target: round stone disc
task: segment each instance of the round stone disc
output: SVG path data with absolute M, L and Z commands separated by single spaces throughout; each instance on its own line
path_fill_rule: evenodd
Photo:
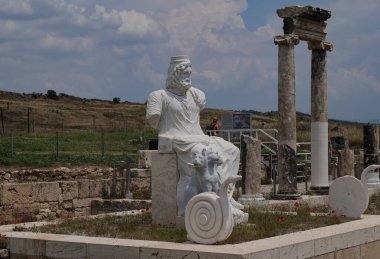
M 345 176 L 335 179 L 330 187 L 329 194 L 329 201 L 330 207 L 334 213 L 339 216 L 343 216 L 351 218 L 360 218 L 362 214 L 366 209 L 368 205 L 368 196 L 364 190 L 362 183 L 354 177 L 350 176 Z

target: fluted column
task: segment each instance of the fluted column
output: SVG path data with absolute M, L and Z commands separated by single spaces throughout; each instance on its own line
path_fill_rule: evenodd
M 294 48 L 299 42 L 299 36 L 292 34 L 274 36 L 274 42 L 278 47 L 278 112 L 279 116 L 278 123 L 278 182 L 279 186 L 278 195 L 287 196 L 297 195 L 296 162 L 296 117 L 295 94 L 295 71 Z
M 329 187 L 328 176 L 328 121 L 327 98 L 327 71 L 326 52 L 327 50 L 332 51 L 332 44 L 325 42 L 309 42 L 309 47 L 312 51 L 311 72 L 311 190 L 314 191 L 324 193 L 328 192 Z

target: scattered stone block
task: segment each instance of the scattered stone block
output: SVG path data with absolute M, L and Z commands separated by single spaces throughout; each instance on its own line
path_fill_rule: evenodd
M 0 249 L 0 257 L 1 259 L 5 259 L 9 258 L 9 251 L 6 249 Z
M 139 150 L 138 153 L 138 159 L 137 164 L 138 162 L 138 168 L 141 169 L 146 169 L 151 168 L 151 157 L 153 150 Z

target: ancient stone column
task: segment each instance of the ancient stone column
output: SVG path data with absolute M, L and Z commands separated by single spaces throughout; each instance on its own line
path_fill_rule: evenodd
M 363 138 L 364 160 L 364 168 L 370 165 L 375 164 L 379 164 L 379 129 L 377 125 L 373 125 L 368 124 L 363 126 Z M 379 172 L 371 172 L 367 174 L 367 179 L 368 187 L 380 187 Z
M 355 176 L 355 161 L 354 152 L 351 148 L 350 150 L 348 147 L 342 150 L 338 150 L 338 168 L 337 173 L 338 177 L 341 177 L 347 175 L 351 176 Z
M 250 136 L 246 135 L 241 135 L 241 153 L 242 159 L 241 163 L 242 167 L 242 191 L 243 195 L 239 198 L 239 202 L 245 205 L 248 205 L 252 202 L 260 200 L 264 200 L 263 196 L 261 192 L 261 176 L 262 178 L 261 169 L 261 141 Z
M 366 167 L 373 164 L 378 164 L 379 162 L 379 129 L 377 125 L 373 125 L 368 124 L 363 126 L 363 138 L 364 160 L 364 167 Z
M 327 71 L 326 52 L 327 50 L 332 51 L 332 44 L 325 42 L 309 42 L 309 47 L 312 51 L 311 72 L 311 190 L 314 191 L 324 193 L 328 192 L 329 187 L 328 176 L 328 121 L 327 98 Z
M 274 36 L 274 43 L 279 46 L 278 59 L 278 114 L 279 112 L 278 127 L 279 132 L 278 137 L 278 182 L 279 186 L 278 195 L 287 196 L 297 195 L 296 165 L 296 161 L 295 157 L 296 153 L 296 120 L 295 97 L 295 73 L 294 50 L 294 46 L 299 43 L 299 37 L 293 34 Z

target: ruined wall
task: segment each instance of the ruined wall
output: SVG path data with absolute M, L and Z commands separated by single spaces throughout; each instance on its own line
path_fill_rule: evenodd
M 77 167 L 69 168 L 65 167 L 51 168 L 40 168 L 26 169 L 0 168 L 0 184 L 11 183 L 23 182 L 52 181 L 59 181 L 66 180 L 66 181 L 82 179 L 106 179 L 112 177 L 113 169 L 112 167 L 104 167 L 90 166 L 88 167 Z
M 127 170 L 126 168 L 119 168 L 114 172 L 113 167 L 97 166 L 77 167 L 69 168 L 65 167 L 53 168 L 20 169 L 4 168 L 0 168 L 0 224 L 17 223 L 48 218 L 91 215 L 95 213 L 109 212 L 113 210 L 118 211 L 125 209 L 131 209 L 150 206 L 143 204 L 134 205 L 114 204 L 110 205 L 100 200 L 103 198 L 109 198 L 112 193 L 114 198 L 121 198 L 150 199 L 151 187 L 150 151 L 139 151 L 138 168 L 130 168 L 129 194 L 126 190 L 128 184 L 125 178 Z M 90 206 L 93 202 L 94 206 Z
M 105 180 L 88 180 L 68 181 L 46 182 L 16 183 L 4 184 L 0 185 L 0 223 L 3 224 L 39 220 L 48 218 L 91 215 L 91 202 L 95 199 L 100 199 L 105 196 L 109 195 L 112 182 L 111 178 Z M 121 192 L 123 187 L 123 181 L 116 181 L 116 192 Z

